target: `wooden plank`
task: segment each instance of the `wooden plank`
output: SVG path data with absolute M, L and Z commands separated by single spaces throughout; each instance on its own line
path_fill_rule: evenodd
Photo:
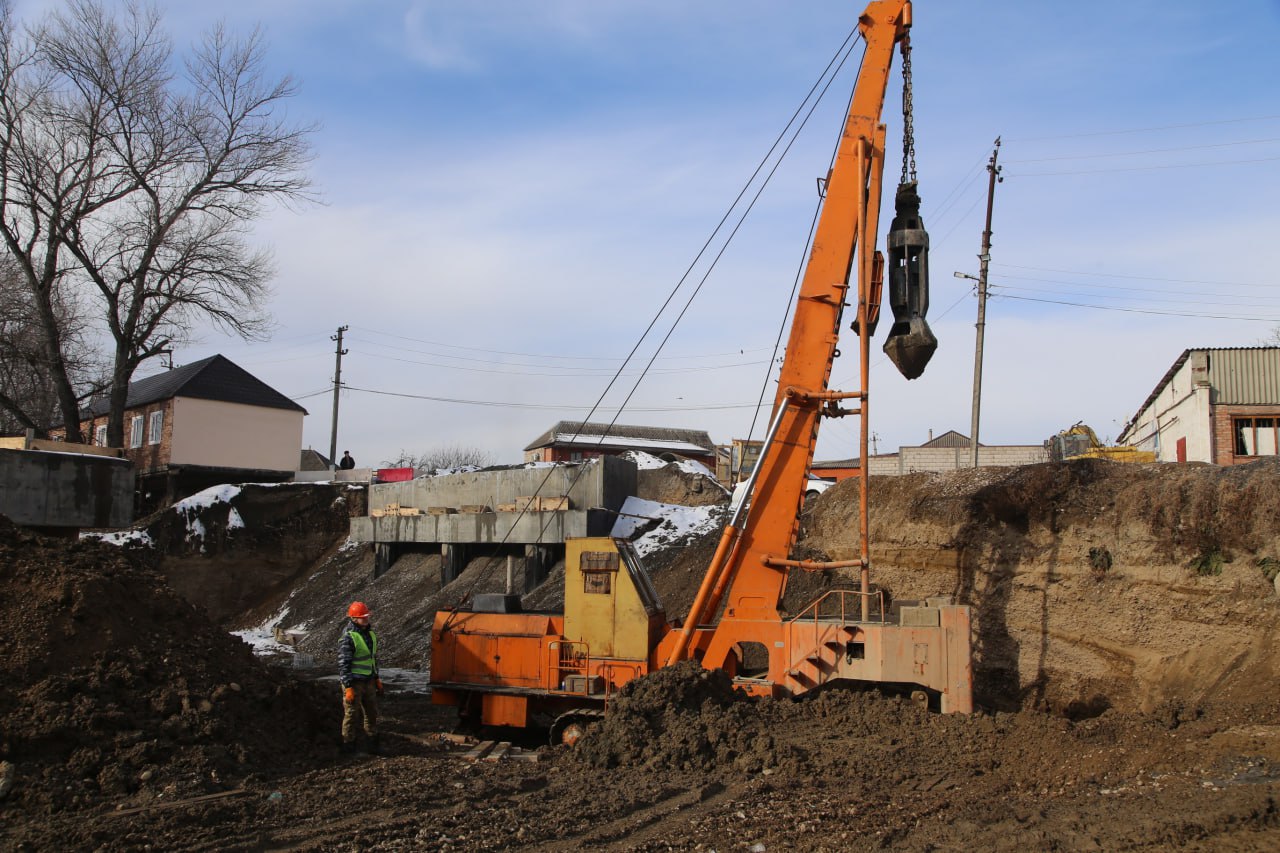
M 226 798 L 247 793 L 247 789 L 242 788 L 233 790 L 198 796 L 180 800 L 162 801 L 142 806 L 119 810 L 109 813 L 110 816 L 117 817 L 141 813 L 146 811 L 179 807 L 191 804 Z
M 514 503 L 498 503 L 495 507 L 495 512 L 519 512 L 520 508 L 518 504 Z
M 539 499 L 538 504 L 538 511 L 566 511 L 570 509 L 570 502 L 568 497 L 560 496 L 562 497 L 544 497 Z
M 31 439 L 27 444 L 27 449 L 48 451 L 52 452 L 75 453 L 120 458 L 124 458 L 124 450 L 120 448 L 113 448 L 41 439 Z
M 479 743 L 465 754 L 463 756 L 463 760 L 471 762 L 479 760 L 489 753 L 496 745 L 495 741 L 487 740 Z
M 460 512 L 466 514 L 479 514 L 492 512 L 492 509 L 487 505 L 462 505 L 459 509 Z
M 369 514 L 371 518 L 381 518 L 386 516 L 386 511 L 379 509 L 371 509 Z
M 456 514 L 458 509 L 452 507 L 430 506 L 426 509 L 429 515 L 441 515 Z
M 418 516 L 422 515 L 422 511 L 418 508 L 412 507 L 401 507 L 398 511 L 398 516 Z
M 503 759 L 512 748 L 511 742 L 499 742 L 496 746 L 490 753 L 482 759 L 487 762 L 496 762 Z

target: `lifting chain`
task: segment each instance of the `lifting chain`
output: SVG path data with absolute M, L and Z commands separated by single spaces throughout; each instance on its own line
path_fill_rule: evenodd
M 916 182 L 916 168 L 913 121 L 913 100 L 910 39 L 907 35 L 900 43 L 903 78 L 902 96 L 903 116 L 903 159 L 901 183 Z

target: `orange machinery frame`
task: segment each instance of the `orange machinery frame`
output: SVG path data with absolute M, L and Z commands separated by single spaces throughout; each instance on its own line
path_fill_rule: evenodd
M 931 690 L 943 712 L 973 710 L 969 607 L 938 600 L 903 609 L 899 623 L 891 623 L 877 594 L 871 591 L 867 477 L 860 477 L 860 553 L 856 560 L 817 563 L 790 559 L 821 417 L 856 415 L 860 418 L 860 466 L 867 471 L 870 339 L 879 311 L 885 262 L 876 248 L 887 129 L 880 121 L 895 46 L 907 38 L 912 21 L 911 0 L 873 0 L 858 20 L 866 50 L 844 129 L 826 186 L 826 196 L 799 294 L 765 448 L 752 474 L 751 501 L 738 507 L 725 530 L 685 622 L 663 633 L 647 660 L 630 663 L 637 675 L 693 657 L 706 666 L 736 673 L 746 643 L 766 649 L 768 670 L 761 678 L 739 680 L 751 693 L 792 696 L 836 678 L 896 683 Z M 435 636 L 441 645 L 450 641 L 441 632 L 464 615 L 487 643 L 520 643 L 526 650 L 507 649 L 500 667 L 475 686 L 496 695 L 485 700 L 484 723 L 523 719 L 528 710 L 518 697 L 530 689 L 551 700 L 559 689 L 547 668 L 536 674 L 554 643 L 565 643 L 557 617 L 523 615 L 515 632 L 517 614 L 441 614 L 437 618 Z M 859 569 L 860 590 L 832 591 L 796 617 L 785 618 L 779 609 L 790 570 Z M 851 276 L 854 272 L 861 389 L 850 392 L 828 390 Z M 437 701 L 456 703 L 464 700 L 452 686 Z

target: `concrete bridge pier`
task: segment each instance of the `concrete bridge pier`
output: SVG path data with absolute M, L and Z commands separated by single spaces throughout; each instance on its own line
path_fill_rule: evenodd
M 465 568 L 470 557 L 471 545 L 462 543 L 443 543 L 441 547 L 442 558 L 441 573 L 441 586 L 448 584 L 457 578 Z

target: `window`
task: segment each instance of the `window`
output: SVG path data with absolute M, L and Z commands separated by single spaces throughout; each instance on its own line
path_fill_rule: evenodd
M 581 556 L 580 565 L 584 581 L 584 594 L 611 594 L 612 586 L 612 578 L 619 568 L 619 555 L 615 552 L 584 552 Z
M 1278 455 L 1280 444 L 1277 433 L 1277 424 L 1280 419 L 1272 417 L 1261 417 L 1257 418 L 1237 418 L 1233 420 L 1235 443 L 1235 456 L 1273 456 Z
M 148 438 L 148 443 L 153 445 L 160 444 L 163 425 L 163 420 L 164 414 L 162 410 L 152 412 L 149 417 Z
M 107 425 L 100 425 L 95 428 L 94 437 L 94 444 L 103 447 L 107 446 Z
M 143 430 L 144 418 L 140 415 L 136 415 L 131 418 L 130 425 L 130 448 L 138 448 L 142 446 L 143 442 Z

